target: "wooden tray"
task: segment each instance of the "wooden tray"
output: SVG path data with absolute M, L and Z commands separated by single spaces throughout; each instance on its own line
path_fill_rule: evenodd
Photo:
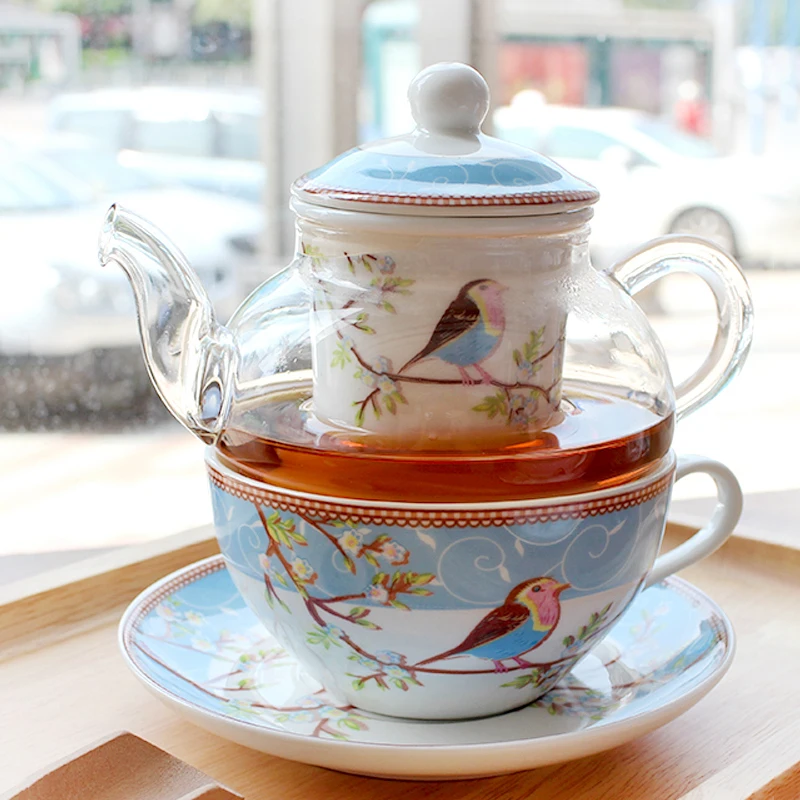
M 743 536 L 734 537 L 720 552 L 682 574 L 716 600 L 730 617 L 738 635 L 738 650 L 731 670 L 718 687 L 684 716 L 638 741 L 583 760 L 504 777 L 452 783 L 413 784 L 350 776 L 275 758 L 232 744 L 185 722 L 149 695 L 127 670 L 117 649 L 116 625 L 124 606 L 142 589 L 171 571 L 218 551 L 209 528 L 108 555 L 0 588 L 0 795 L 43 767 L 119 730 L 127 729 L 183 760 L 247 798 L 320 799 L 403 800 L 410 798 L 481 798 L 590 800 L 734 800 L 745 799 L 796 800 L 800 795 L 800 643 L 796 621 L 800 600 L 800 550 Z M 670 524 L 666 544 L 672 546 L 692 533 L 689 527 Z

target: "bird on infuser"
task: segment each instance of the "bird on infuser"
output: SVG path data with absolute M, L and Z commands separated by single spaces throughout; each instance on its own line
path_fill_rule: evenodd
M 506 324 L 503 294 L 508 288 L 491 279 L 479 279 L 465 283 L 439 320 L 427 344 L 400 369 L 401 374 L 414 364 L 429 358 L 437 358 L 458 368 L 463 385 L 481 383 L 491 384 L 495 379 L 480 365 L 495 352 L 502 339 Z M 466 370 L 472 366 L 481 376 L 477 379 Z
M 502 661 L 511 660 L 521 667 L 533 666 L 521 657 L 545 642 L 558 624 L 561 611 L 559 596 L 571 584 L 561 583 L 550 577 L 539 577 L 524 581 L 513 588 L 502 605 L 486 615 L 460 644 L 453 648 L 417 663 L 417 667 L 459 655 L 469 655 L 493 661 L 494 672 L 505 672 L 509 669 Z

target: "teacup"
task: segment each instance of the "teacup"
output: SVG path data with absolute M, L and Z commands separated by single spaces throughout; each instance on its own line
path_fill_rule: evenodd
M 538 500 L 473 504 L 417 504 L 331 498 L 278 488 L 242 476 L 224 467 L 211 447 L 206 452 L 218 540 L 235 585 L 261 621 L 315 678 L 342 701 L 369 712 L 420 719 L 453 719 L 497 714 L 526 704 L 548 691 L 613 625 L 639 591 L 713 552 L 731 533 L 741 513 L 742 495 L 734 475 L 719 462 L 695 456 L 678 458 L 671 451 L 645 476 L 605 490 Z M 709 523 L 680 546 L 658 558 L 673 481 L 696 471 L 708 474 L 716 481 L 719 504 Z

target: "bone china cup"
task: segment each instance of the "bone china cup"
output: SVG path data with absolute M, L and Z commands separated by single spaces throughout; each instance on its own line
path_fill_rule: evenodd
M 647 476 L 603 491 L 538 500 L 474 504 L 415 504 L 330 498 L 282 489 L 243 477 L 222 466 L 211 447 L 207 451 L 217 537 L 233 581 L 259 619 L 313 676 L 340 699 L 365 711 L 421 719 L 452 719 L 496 714 L 528 703 L 546 692 L 606 633 L 640 590 L 711 553 L 731 534 L 741 512 L 742 494 L 734 475 L 723 465 L 707 458 L 665 456 Z M 696 471 L 710 475 L 717 485 L 718 505 L 709 523 L 683 544 L 658 558 L 673 481 Z

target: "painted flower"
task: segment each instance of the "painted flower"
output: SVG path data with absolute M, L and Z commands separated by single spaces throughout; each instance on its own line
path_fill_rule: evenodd
M 381 665 L 376 661 L 365 656 L 355 655 L 354 660 L 360 665 L 372 672 L 381 672 Z
M 385 672 L 388 676 L 403 679 L 408 679 L 412 678 L 411 672 L 395 664 L 385 666 Z
M 288 717 L 289 721 L 297 723 L 315 722 L 316 716 L 313 711 L 297 711 L 289 714 Z
M 373 366 L 374 371 L 379 374 L 386 373 L 392 373 L 393 369 L 393 365 L 392 360 L 383 356 L 378 356 Z
M 347 718 L 351 712 L 342 709 L 330 706 L 320 708 L 320 715 L 324 718 L 331 720 L 337 720 Z
M 534 395 L 513 394 L 511 398 L 510 405 L 510 418 L 512 423 L 523 425 L 527 424 L 536 411 L 537 401 Z
M 163 619 L 167 621 L 177 621 L 178 615 L 174 607 L 165 603 L 161 603 L 156 608 L 156 614 Z
M 325 705 L 320 699 L 318 695 L 307 695 L 297 699 L 296 704 L 308 709 L 316 709 L 324 705 Z
M 188 611 L 185 615 L 185 621 L 189 624 L 193 626 L 199 627 L 203 624 L 205 620 L 203 615 L 198 612 L 194 611 Z
M 215 649 L 215 645 L 208 640 L 203 638 L 193 638 L 191 641 L 191 646 L 196 650 L 203 652 L 213 652 Z
M 394 664 L 402 664 L 404 661 L 404 656 L 393 651 L 387 651 L 383 650 L 376 653 L 376 657 L 385 663 Z
M 339 538 L 339 543 L 344 551 L 352 555 L 358 556 L 361 549 L 364 532 L 368 532 L 368 529 L 349 529 L 342 534 Z
M 342 347 L 349 351 L 353 348 L 354 344 L 354 340 L 349 336 L 342 334 L 340 337 Z
M 523 378 L 532 379 L 538 370 L 530 361 L 526 360 L 521 360 L 518 365 L 518 367 Z
M 328 624 L 326 628 L 327 633 L 333 638 L 337 639 L 341 639 L 344 635 L 344 631 L 340 628 L 334 625 Z
M 379 271 L 383 274 L 392 274 L 396 268 L 396 263 L 392 257 L 387 255 L 382 255 L 377 258 L 377 264 Z
M 357 376 L 369 389 L 375 388 L 378 378 L 376 374 L 368 370 L 364 369 L 358 371 Z
M 308 583 L 312 583 L 316 580 L 317 575 L 307 560 L 297 557 L 290 564 L 293 575 L 300 581 Z
M 265 553 L 261 553 L 258 557 L 259 563 L 264 572 L 270 572 L 270 563 L 268 558 Z
M 370 584 L 365 591 L 365 598 L 378 603 L 384 604 L 388 601 L 389 595 L 387 590 L 382 584 Z
M 390 539 L 380 547 L 380 552 L 391 564 L 398 566 L 408 563 L 410 555 L 406 548 Z
M 382 394 L 390 395 L 398 391 L 398 387 L 396 382 L 387 376 L 379 376 L 377 380 L 377 387 Z

